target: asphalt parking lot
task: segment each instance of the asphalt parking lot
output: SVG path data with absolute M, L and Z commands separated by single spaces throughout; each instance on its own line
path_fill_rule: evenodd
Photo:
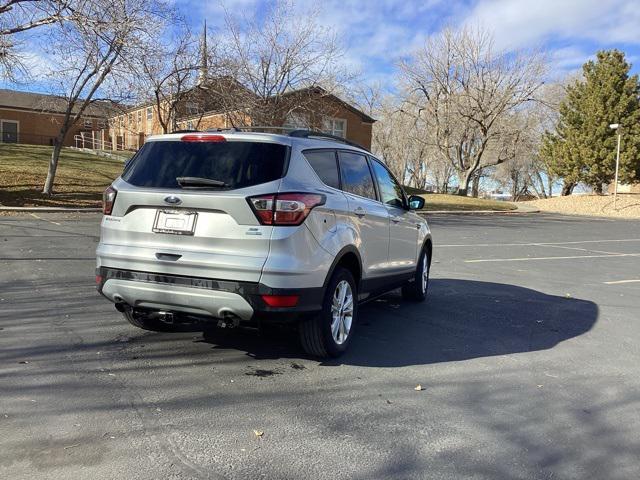
M 496 216 L 437 216 L 429 219 L 436 244 L 429 301 L 423 305 L 403 303 L 396 292 L 362 308 L 358 334 L 349 353 L 337 361 L 321 362 L 305 357 L 293 337 L 272 332 L 263 337 L 253 334 L 154 333 L 131 328 L 94 289 L 94 254 L 100 216 L 91 214 L 40 214 L 36 216 L 0 217 L 0 478 L 13 479 L 185 479 L 190 478 L 267 479 L 425 479 L 638 479 L 640 473 L 640 222 L 542 215 Z

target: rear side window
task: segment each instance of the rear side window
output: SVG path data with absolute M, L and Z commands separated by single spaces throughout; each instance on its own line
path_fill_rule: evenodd
M 201 142 L 158 141 L 145 143 L 137 154 L 133 162 L 122 175 L 123 179 L 133 185 L 143 187 L 180 189 L 176 177 L 197 177 L 221 181 L 225 183 L 224 189 L 238 189 L 272 181 L 281 178 L 284 174 L 287 147 L 279 144 L 251 142 Z
M 375 188 L 369 167 L 365 156 L 360 154 L 341 151 L 339 153 L 340 169 L 342 180 L 342 189 L 347 192 L 355 194 L 367 198 L 376 199 Z
M 320 179 L 327 185 L 339 189 L 339 177 L 335 151 L 327 150 L 321 151 L 308 151 L 303 154 Z

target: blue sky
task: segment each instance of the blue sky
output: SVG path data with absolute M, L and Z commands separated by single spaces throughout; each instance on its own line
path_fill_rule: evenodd
M 506 49 L 533 48 L 546 50 L 551 64 L 550 77 L 556 78 L 577 70 L 599 49 L 618 48 L 626 53 L 635 73 L 640 71 L 640 5 L 637 0 L 371 0 L 297 0 L 296 7 L 302 14 L 314 8 L 319 9 L 319 19 L 325 25 L 335 28 L 340 35 L 346 48 L 346 62 L 361 72 L 365 81 L 390 83 L 398 57 L 407 54 L 422 44 L 427 37 L 436 33 L 445 26 L 479 25 L 493 33 L 497 47 Z M 223 14 L 219 1 L 175 0 L 194 26 L 200 25 L 204 17 L 214 27 L 222 22 Z M 224 4 L 228 10 L 248 15 L 264 11 L 267 0 L 226 0 Z
M 465 25 L 480 26 L 492 32 L 497 47 L 508 50 L 523 49 L 540 49 L 546 52 L 550 62 L 549 80 L 558 79 L 577 70 L 599 49 L 618 48 L 625 52 L 628 60 L 633 64 L 633 73 L 640 73 L 640 0 L 365 0 L 294 0 L 298 15 L 304 15 L 315 8 L 322 24 L 337 31 L 345 47 L 345 63 L 357 71 L 366 83 L 392 87 L 396 63 L 400 57 L 405 56 L 422 44 L 428 36 L 435 34 L 446 26 L 455 27 Z M 242 15 L 262 15 L 271 0 L 221 0 L 171 0 L 195 28 L 201 28 L 204 18 L 212 28 L 222 24 L 224 18 L 223 3 L 229 11 Z M 47 59 L 26 36 L 32 72 L 44 71 Z M 25 90 L 45 90 L 38 81 L 17 86 Z M 0 80 L 0 86 L 12 87 Z

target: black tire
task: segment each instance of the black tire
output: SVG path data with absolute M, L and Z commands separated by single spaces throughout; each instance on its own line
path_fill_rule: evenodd
M 170 332 L 179 330 L 179 326 L 177 325 L 164 322 L 157 318 L 150 317 L 140 314 L 134 314 L 132 310 L 124 310 L 123 315 L 130 324 L 136 327 L 146 330 L 160 332 Z
M 429 280 L 430 260 L 428 252 L 426 248 L 424 248 L 420 255 L 414 277 L 402 287 L 402 295 L 404 299 L 408 300 L 421 302 L 425 300 L 427 296 Z M 426 267 L 426 276 L 423 275 Z M 424 280 L 426 277 L 426 283 Z
M 351 272 L 344 268 L 338 267 L 335 271 L 328 284 L 325 293 L 321 312 L 312 317 L 301 320 L 299 328 L 300 341 L 305 351 L 310 355 L 321 358 L 338 357 L 346 351 L 352 339 L 357 321 L 357 312 L 358 312 L 356 283 Z M 332 308 L 337 290 L 341 282 L 347 282 L 350 288 L 352 301 L 351 320 L 345 339 L 339 341 L 347 327 L 343 321 L 343 329 L 338 328 L 338 341 L 334 336 L 332 329 L 333 317 Z

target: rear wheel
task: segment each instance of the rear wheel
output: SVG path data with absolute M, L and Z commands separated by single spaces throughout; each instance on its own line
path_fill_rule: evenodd
M 323 301 L 323 307 L 320 313 L 314 317 L 302 320 L 299 327 L 300 338 L 303 348 L 308 354 L 318 357 L 337 357 L 346 351 L 352 339 L 357 317 L 357 291 L 355 281 L 350 271 L 339 267 L 334 273 L 327 287 Z
M 424 301 L 426 298 L 428 290 L 429 278 L 429 273 L 430 259 L 426 248 L 422 250 L 417 266 L 414 277 L 402 287 L 402 294 L 405 299 L 416 301 Z

